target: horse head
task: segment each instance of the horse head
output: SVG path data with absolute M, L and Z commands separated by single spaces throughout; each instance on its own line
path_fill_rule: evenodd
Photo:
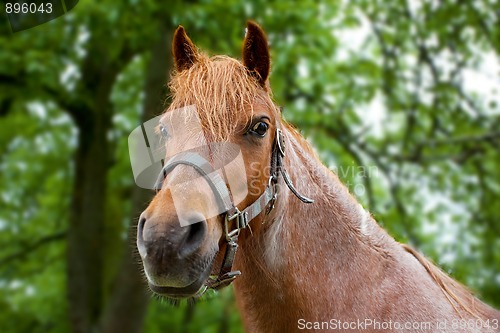
M 172 43 L 175 71 L 169 85 L 172 95 L 172 102 L 162 118 L 176 134 L 166 139 L 167 151 L 183 152 L 189 147 L 198 147 L 191 150 L 189 156 L 185 154 L 170 161 L 160 176 L 161 187 L 138 221 L 137 244 L 149 285 L 154 292 L 174 298 L 190 297 L 198 294 L 204 287 L 223 284 L 232 281 L 239 272 L 232 272 L 226 267 L 223 273 L 221 266 L 228 266 L 227 256 L 234 256 L 237 245 L 234 240 L 252 219 L 252 233 L 258 233 L 262 222 L 276 198 L 276 164 L 281 156 L 279 137 L 280 109 L 273 103 L 269 86 L 270 58 L 267 39 L 262 29 L 256 23 L 248 22 L 243 47 L 241 61 L 223 56 L 209 57 L 197 50 L 181 25 L 177 28 Z M 217 149 L 217 143 L 234 147 L 244 163 L 232 172 L 225 169 L 221 176 L 218 172 L 226 166 L 219 163 L 227 153 L 227 149 Z M 194 114 L 183 113 L 180 121 L 174 121 L 174 111 L 188 108 L 195 110 Z M 229 179 L 232 173 L 243 188 L 237 195 Z M 232 246 L 234 251 L 227 251 Z

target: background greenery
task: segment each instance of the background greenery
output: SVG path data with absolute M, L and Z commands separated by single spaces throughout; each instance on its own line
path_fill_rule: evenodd
M 489 303 L 500 308 L 500 157 L 499 76 L 500 28 L 498 0 L 455 1 L 319 1 L 305 0 L 301 2 L 221 0 L 156 2 L 151 0 L 105 1 L 81 1 L 69 14 L 36 28 L 12 34 L 5 15 L 0 16 L 0 150 L 0 332 L 242 332 L 231 289 L 198 302 L 194 307 L 173 307 L 149 296 L 132 256 L 128 228 L 133 225 L 150 196 L 135 187 L 128 159 L 127 136 L 140 122 L 161 112 L 166 94 L 164 87 L 171 64 L 169 44 L 174 28 L 182 23 L 197 45 L 208 52 L 239 57 L 246 19 L 253 18 L 265 28 L 271 43 L 273 62 L 271 81 L 277 103 L 285 106 L 285 118 L 299 127 L 314 144 L 325 163 L 338 170 L 338 174 L 356 196 L 397 240 L 412 244 Z

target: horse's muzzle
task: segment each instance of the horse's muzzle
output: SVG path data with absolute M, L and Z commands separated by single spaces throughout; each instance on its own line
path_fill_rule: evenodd
M 207 223 L 201 214 L 194 213 L 189 217 L 190 223 L 183 227 L 177 222 L 169 221 L 168 217 L 163 215 L 149 216 L 144 212 L 140 218 L 137 231 L 137 246 L 142 260 L 149 285 L 154 292 L 172 295 L 179 294 L 180 297 L 194 293 L 200 288 L 208 275 L 204 271 L 210 271 L 208 260 L 204 260 L 205 255 L 199 253 L 207 234 Z

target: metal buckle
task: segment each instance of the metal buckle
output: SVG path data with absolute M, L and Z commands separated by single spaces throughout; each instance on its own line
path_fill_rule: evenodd
M 241 271 L 237 270 L 235 271 L 233 271 L 226 273 L 220 277 L 220 281 L 219 283 L 221 284 L 225 282 L 235 280 L 237 276 L 241 275 Z
M 271 175 L 268 182 L 268 186 L 273 188 L 273 195 L 271 199 L 268 204 L 268 209 L 267 207 L 266 215 L 268 215 L 274 208 L 277 197 L 277 191 L 276 186 L 278 178 L 274 175 Z
M 226 239 L 228 242 L 233 240 L 233 238 L 239 236 L 240 229 L 246 228 L 248 224 L 248 212 L 241 212 L 236 206 L 235 208 L 235 212 L 234 214 L 230 216 L 226 213 L 225 224 L 225 231 Z M 229 222 L 236 219 L 235 227 L 237 227 L 229 232 Z
M 283 133 L 282 133 L 281 129 L 277 128 L 276 133 L 276 139 L 279 151 L 283 158 L 284 156 L 285 158 L 285 150 Z
M 210 284 L 209 288 L 216 290 L 220 288 L 224 287 L 228 285 L 240 275 L 242 273 L 238 270 L 235 271 L 232 271 L 224 274 L 219 278 L 218 278 Z
M 277 197 L 277 192 L 275 192 L 271 200 L 270 200 L 268 209 L 266 213 L 266 215 L 267 215 L 274 209 Z
M 269 178 L 268 182 L 268 186 L 275 185 L 277 183 L 277 179 L 278 180 L 276 175 L 271 175 Z

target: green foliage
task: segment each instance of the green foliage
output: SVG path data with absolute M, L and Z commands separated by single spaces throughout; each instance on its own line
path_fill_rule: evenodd
M 499 74 L 500 31 L 493 1 L 377 1 L 323 2 L 308 0 L 293 4 L 276 1 L 209 0 L 172 3 L 133 1 L 81 1 L 69 14 L 41 26 L 11 35 L 3 25 L 0 31 L 0 89 L 0 309 L 0 332 L 68 332 L 65 252 L 71 189 L 74 179 L 73 155 L 78 143 L 76 125 L 65 109 L 65 96 L 76 96 L 79 103 L 89 103 L 93 97 L 81 94 L 84 63 L 90 44 L 94 45 L 91 59 L 95 66 L 121 65 L 111 93 L 113 124 L 108 136 L 113 148 L 107 182 L 105 265 L 104 285 L 108 291 L 119 269 L 130 222 L 130 194 L 134 185 L 128 159 L 127 135 L 139 122 L 142 110 L 145 69 L 150 57 L 150 45 L 157 36 L 159 21 L 172 28 L 182 23 L 198 46 L 208 52 L 239 57 L 246 18 L 256 19 L 266 30 L 270 39 L 273 64 L 271 82 L 276 101 L 285 107 L 284 116 L 311 140 L 324 161 L 397 240 L 411 243 L 490 303 L 500 307 L 500 186 L 498 149 L 500 145 Z M 157 299 L 150 302 L 144 332 L 242 332 L 232 293 L 228 290 L 189 309 L 185 304 L 174 308 Z

